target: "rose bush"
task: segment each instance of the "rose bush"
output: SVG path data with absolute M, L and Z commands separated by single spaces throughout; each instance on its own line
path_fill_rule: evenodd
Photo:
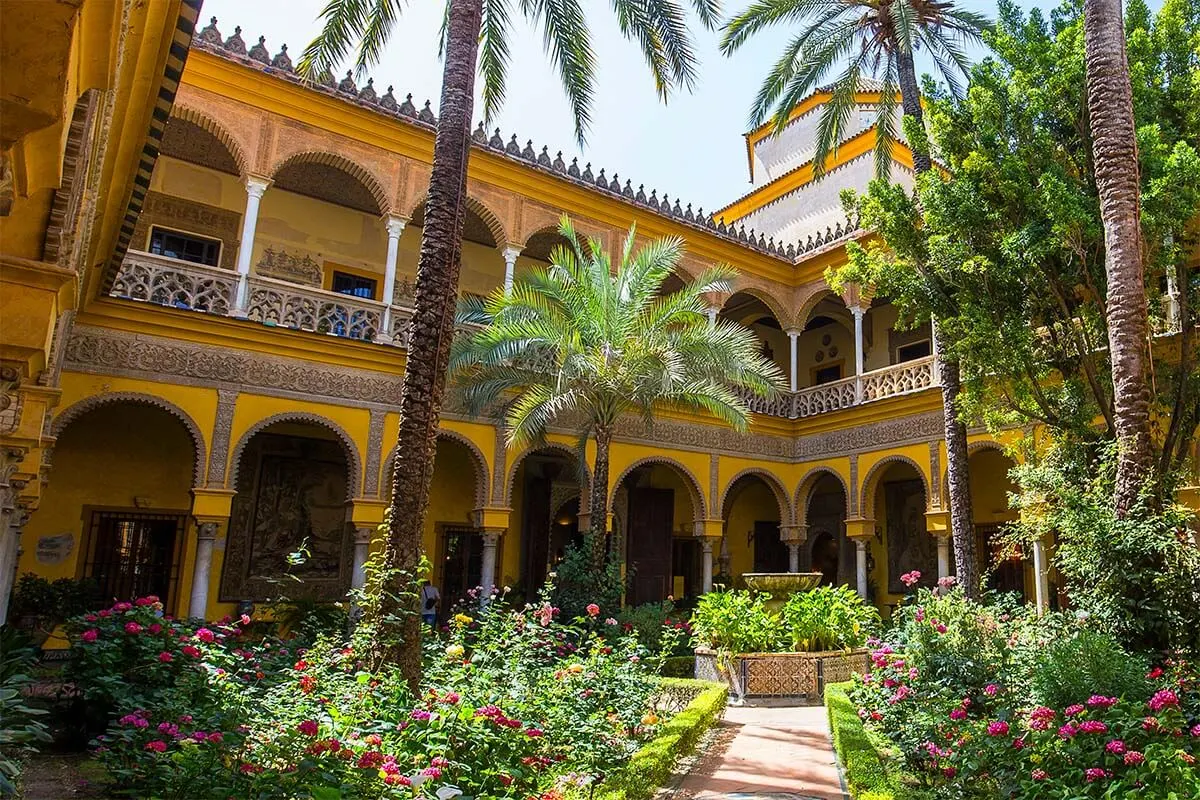
M 912 770 L 927 777 L 938 797 L 979 798 L 1004 797 L 1038 799 L 1200 797 L 1200 774 L 1194 761 L 1200 745 L 1200 680 L 1193 665 L 1177 658 L 1136 676 L 1145 667 L 1142 658 L 1125 653 L 1112 638 L 1089 628 L 1087 620 L 1055 615 L 1039 618 L 1030 611 L 1005 605 L 982 605 L 944 588 L 938 593 L 922 589 L 898 610 L 889 642 L 877 642 L 872 652 L 872 673 L 854 679 L 849 693 L 863 721 L 895 744 Z
M 496 598 L 481 611 L 455 615 L 443 636 L 427 638 L 425 679 L 420 696 L 412 696 L 398 674 L 387 669 L 371 670 L 361 657 L 371 631 L 361 629 L 351 638 L 324 635 L 305 648 L 303 641 L 250 640 L 248 618 L 208 625 L 166 619 L 154 598 L 123 604 L 75 620 L 73 680 L 86 697 L 111 709 L 111 725 L 96 741 L 96 753 L 119 793 L 166 798 L 443 797 L 529 798 L 600 780 L 624 763 L 664 720 L 654 711 L 656 659 L 598 607 L 569 622 L 548 601 L 518 609 Z

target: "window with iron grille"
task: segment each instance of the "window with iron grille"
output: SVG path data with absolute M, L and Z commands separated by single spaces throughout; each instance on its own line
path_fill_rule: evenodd
M 171 607 L 179 573 L 185 515 L 117 510 L 91 512 L 83 577 L 95 579 L 103 598 L 129 601 L 142 596 L 157 595 L 167 608 Z
M 187 233 L 153 226 L 151 230 L 149 249 L 151 253 L 209 266 L 218 266 L 222 241 Z

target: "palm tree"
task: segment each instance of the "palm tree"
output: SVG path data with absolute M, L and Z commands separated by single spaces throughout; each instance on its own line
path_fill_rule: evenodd
M 776 133 L 787 127 L 792 109 L 839 69 L 819 118 L 813 165 L 814 179 L 823 175 L 828 157 L 837 150 L 866 78 L 879 81 L 875 149 L 876 174 L 887 179 L 897 136 L 895 111 L 898 94 L 904 115 L 903 131 L 909 142 L 918 179 L 932 168 L 914 60 L 916 51 L 925 50 L 952 91 L 961 95 L 960 76 L 969 66 L 961 44 L 978 41 L 992 23 L 983 15 L 959 8 L 950 0 L 756 0 L 748 9 L 732 18 L 723 28 L 721 51 L 728 56 L 745 44 L 755 33 L 778 24 L 798 24 L 799 30 L 765 79 L 752 106 L 749 123 L 755 129 L 771 116 Z M 968 471 L 967 431 L 956 410 L 961 386 L 959 365 L 945 345 L 936 313 L 932 319 L 934 347 L 941 354 L 940 373 L 943 400 L 951 526 L 958 580 L 970 596 L 978 595 L 980 579 L 974 535 Z M 931 296 L 942 302 L 951 301 L 944 286 L 931 274 L 924 275 Z
M 1088 114 L 1093 144 L 1094 168 L 1104 230 L 1107 281 L 1106 312 L 1114 395 L 1114 420 L 1118 443 L 1118 462 L 1114 505 L 1117 515 L 1123 517 L 1133 510 L 1153 468 L 1153 453 L 1150 432 L 1150 390 L 1146 375 L 1149 362 L 1147 304 L 1145 288 L 1140 213 L 1139 167 L 1121 0 L 1086 0 L 1084 7 L 1085 52 Z
M 706 316 L 706 292 L 730 292 L 735 271 L 726 265 L 709 269 L 673 294 L 662 295 L 663 283 L 673 273 L 684 251 L 680 237 L 657 240 L 634 252 L 634 228 L 625 240 L 614 276 L 610 256 L 595 239 L 581 243 L 566 216 L 558 229 L 568 245 L 554 248 L 548 268 L 531 270 L 515 282 L 510 293 L 498 289 L 487 298 L 466 300 L 459 321 L 485 326 L 457 341 L 451 361 L 451 375 L 462 384 L 468 407 L 477 413 L 492 404 L 504 403 L 508 444 L 519 447 L 539 439 L 554 422 L 579 425 L 583 443 L 590 436 L 596 443 L 590 491 L 590 542 L 594 567 L 602 567 L 607 530 L 609 448 L 618 422 L 626 413 L 638 413 L 649 422 L 657 407 L 670 406 L 705 411 L 743 432 L 751 418 L 743 393 L 766 396 L 783 387 L 783 376 L 774 362 L 761 356 L 759 339 L 746 327 L 720 319 L 713 325 Z
M 396 584 L 415 585 L 421 553 L 421 535 L 429 496 L 438 425 L 455 316 L 466 205 L 466 183 L 476 72 L 481 73 L 485 116 L 490 118 L 503 102 L 513 26 L 512 0 L 447 0 L 441 37 L 444 71 L 430 182 L 427 197 L 402 395 L 384 561 Z M 353 50 L 359 72 L 378 61 L 407 0 L 330 0 L 322 12 L 323 31 L 306 49 L 299 64 L 301 73 L 313 79 L 338 65 Z M 545 45 L 572 107 L 577 135 L 582 142 L 590 117 L 595 65 L 582 0 L 519 0 L 518 13 L 543 31 Z M 611 0 L 622 33 L 639 43 L 663 99 L 674 87 L 693 87 L 696 65 L 685 9 L 675 0 Z M 415 591 L 387 592 L 379 607 L 376 660 L 397 663 L 414 690 L 420 678 L 420 622 Z M 688 0 L 704 25 L 713 26 L 719 13 L 719 0 Z

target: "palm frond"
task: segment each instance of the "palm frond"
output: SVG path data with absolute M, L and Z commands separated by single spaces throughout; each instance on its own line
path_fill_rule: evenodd
M 297 65 L 298 73 L 307 80 L 315 80 L 322 74 L 339 66 L 349 54 L 363 31 L 373 0 L 330 0 L 319 14 L 319 18 L 324 20 L 321 31 L 305 48 Z
M 478 70 L 482 81 L 481 94 L 483 102 L 484 122 L 490 124 L 502 105 L 506 94 L 506 81 L 510 55 L 508 40 L 511 31 L 510 0 L 484 0 L 481 26 L 478 62 Z

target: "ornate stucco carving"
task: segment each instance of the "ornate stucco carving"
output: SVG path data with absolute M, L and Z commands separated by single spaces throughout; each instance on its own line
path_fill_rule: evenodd
M 255 267 L 256 274 L 314 287 L 321 287 L 324 275 L 321 265 L 307 253 L 290 253 L 285 249 L 276 249 L 267 245 Z
M 207 485 L 210 489 L 224 487 L 226 468 L 228 458 L 234 412 L 239 392 L 233 389 L 221 388 L 218 392 L 218 402 L 214 420 L 213 441 L 209 461 Z
M 147 195 L 144 207 L 134 230 L 131 245 L 132 249 L 144 249 L 148 240 L 148 234 L 151 226 L 156 225 L 210 237 L 222 241 L 220 266 L 232 270 L 235 266 L 241 219 L 240 213 L 195 201 L 151 191 Z
M 626 477 L 638 467 L 656 464 L 662 464 L 672 468 L 684 479 L 684 484 L 689 488 L 689 496 L 693 505 L 694 520 L 708 519 L 708 504 L 705 499 L 701 485 L 690 469 L 675 459 L 665 455 L 657 455 L 640 459 L 629 465 L 619 474 L 616 480 L 613 495 L 610 499 L 610 507 L 615 501 L 616 492 L 621 488 Z
M 276 414 L 255 423 L 242 435 L 233 451 L 226 488 L 237 488 L 241 457 L 247 446 L 256 434 L 277 423 L 286 422 L 310 423 L 326 428 L 336 436 L 345 454 L 348 472 L 347 500 L 353 499 L 361 488 L 363 471 L 361 456 L 353 439 L 339 424 L 327 418 L 317 414 L 296 411 Z
M 380 459 L 383 446 L 383 437 L 386 414 L 382 409 L 371 409 L 369 418 L 368 437 L 363 493 L 365 497 L 380 496 L 380 474 L 381 468 Z

